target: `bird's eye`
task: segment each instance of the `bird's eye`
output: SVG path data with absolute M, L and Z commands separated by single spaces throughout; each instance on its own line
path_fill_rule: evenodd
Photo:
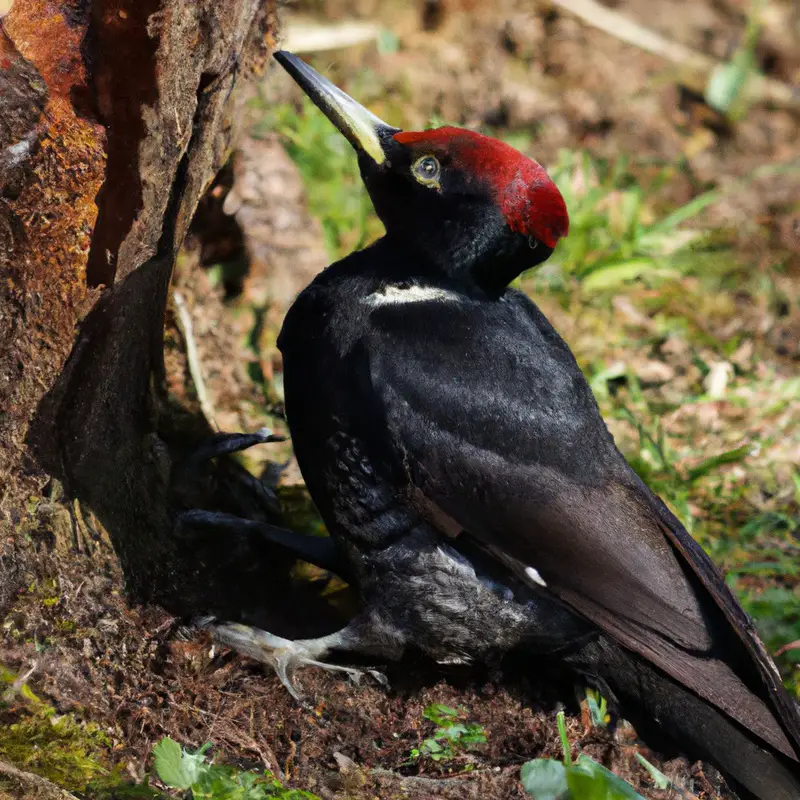
M 413 173 L 416 179 L 420 182 L 427 185 L 434 185 L 438 187 L 439 183 L 440 169 L 440 164 L 434 156 L 428 155 L 422 157 L 415 162 L 412 168 Z

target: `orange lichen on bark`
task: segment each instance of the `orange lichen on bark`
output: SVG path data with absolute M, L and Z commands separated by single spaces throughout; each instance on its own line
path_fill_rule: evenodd
M 22 223 L 26 236 L 26 265 L 19 264 L 20 278 L 24 284 L 36 283 L 50 286 L 61 302 L 82 301 L 86 294 L 85 266 L 97 210 L 94 199 L 103 181 L 105 160 L 103 128 L 77 116 L 69 100 L 61 96 L 51 96 L 46 109 L 48 121 L 47 129 L 32 163 L 28 181 L 20 195 L 9 204 Z
M 3 200 L 3 209 L 16 229 L 12 251 L 3 269 L 5 284 L 0 300 L 1 310 L 10 318 L 10 334 L 0 358 L 0 404 L 6 413 L 0 432 L 0 484 L 9 473 L 22 452 L 28 425 L 41 397 L 51 387 L 73 345 L 76 324 L 88 300 L 86 262 L 97 213 L 95 199 L 105 175 L 105 129 L 91 118 L 89 79 L 80 49 L 89 23 L 88 4 L 79 0 L 48 2 L 41 0 L 17 0 L 3 25 L 22 55 L 36 67 L 47 85 L 48 99 L 40 124 L 43 129 L 39 142 L 28 157 L 21 189 Z
M 87 73 L 80 49 L 88 22 L 88 4 L 82 0 L 17 0 L 5 22 L 6 27 L 20 52 L 35 65 L 46 82 L 51 95 L 67 96 L 76 88 L 86 88 Z

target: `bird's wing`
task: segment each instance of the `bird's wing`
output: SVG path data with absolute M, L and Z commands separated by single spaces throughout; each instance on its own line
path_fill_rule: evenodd
M 632 471 L 617 450 L 571 352 L 536 307 L 519 293 L 507 293 L 500 302 L 444 301 L 375 309 L 363 346 L 368 361 L 375 403 L 381 408 L 397 461 L 412 486 L 433 506 L 486 545 L 532 569 L 549 591 L 629 648 L 644 657 L 789 756 L 800 752 L 798 717 L 750 623 L 706 555 Z

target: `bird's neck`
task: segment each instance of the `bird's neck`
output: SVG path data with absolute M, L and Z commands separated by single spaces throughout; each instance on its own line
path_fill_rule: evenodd
M 479 293 L 498 297 L 520 273 L 540 262 L 549 255 L 532 250 L 526 237 L 511 232 L 490 236 L 487 232 L 477 229 L 442 238 L 439 242 L 431 242 L 431 237 L 418 237 L 402 232 L 389 232 L 374 245 L 380 256 L 369 260 L 380 265 L 380 272 L 390 280 L 415 280 L 457 289 L 469 294 Z

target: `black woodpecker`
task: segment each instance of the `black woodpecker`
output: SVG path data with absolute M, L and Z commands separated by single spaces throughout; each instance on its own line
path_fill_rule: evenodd
M 713 762 L 745 799 L 796 800 L 800 797 L 800 714 L 749 619 L 706 554 L 658 497 L 640 480 L 616 447 L 570 349 L 531 299 L 507 285 L 524 270 L 546 260 L 568 229 L 567 208 L 542 166 L 502 142 L 458 127 L 407 133 L 387 125 L 291 53 L 278 52 L 275 57 L 357 151 L 363 181 L 387 232 L 378 242 L 331 265 L 302 292 L 287 314 L 278 343 L 283 356 L 287 420 L 302 475 L 332 537 L 325 545 L 265 527 L 278 543 L 339 572 L 357 588 L 363 609 L 343 630 L 320 639 L 293 642 L 253 628 L 219 621 L 206 622 L 220 641 L 274 666 L 291 692 L 293 667 L 322 662 L 331 651 L 356 652 L 384 660 L 398 659 L 407 648 L 417 648 L 440 662 L 489 660 L 515 649 L 562 665 L 584 681 L 599 686 L 641 730 L 655 729 L 689 755 Z

